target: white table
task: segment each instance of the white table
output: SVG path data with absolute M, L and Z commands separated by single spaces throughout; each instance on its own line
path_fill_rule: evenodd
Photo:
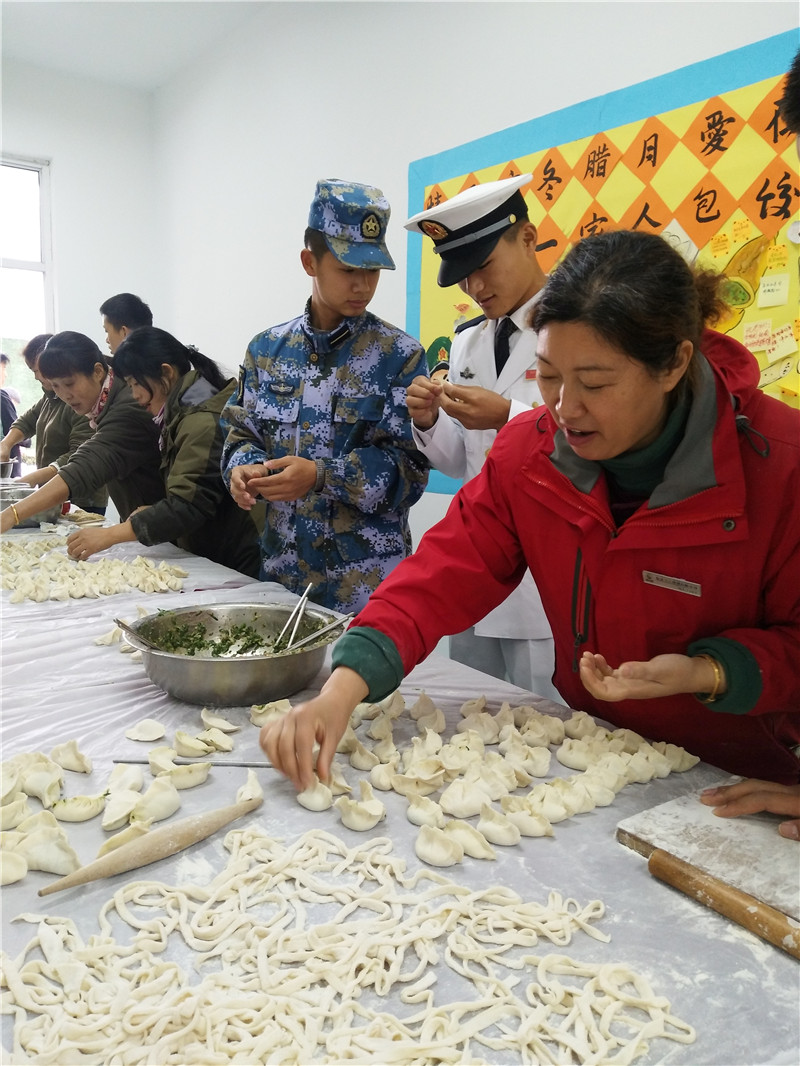
M 626 816 L 726 779 L 720 771 L 703 763 L 686 773 L 623 788 L 612 805 L 556 824 L 554 838 L 525 838 L 516 847 L 499 849 L 496 863 L 468 860 L 446 874 L 472 887 L 504 883 L 526 897 L 545 902 L 550 889 L 581 902 L 602 898 L 608 911 L 600 926 L 612 936 L 610 945 L 581 942 L 581 957 L 623 961 L 642 973 L 671 1001 L 673 1012 L 697 1028 L 697 1043 L 686 1046 L 657 1041 L 644 1061 L 716 1066 L 795 1065 L 800 1059 L 800 967 L 789 956 L 649 876 L 645 860 L 615 841 L 615 826 Z M 150 745 L 125 740 L 124 731 L 143 717 L 157 718 L 167 726 L 167 743 L 177 727 L 195 733 L 201 729 L 200 708 L 177 701 L 153 686 L 139 665 L 115 645 L 98 647 L 92 641 L 112 629 L 114 616 L 134 620 L 139 604 L 151 611 L 193 603 L 249 601 L 290 602 L 294 599 L 278 585 L 265 585 L 173 548 L 124 545 L 111 550 L 123 558 L 139 554 L 176 561 L 190 572 L 182 592 L 147 596 L 137 593 L 99 599 L 9 605 L 7 592 L 2 593 L 2 758 L 33 749 L 46 752 L 73 737 L 95 763 L 90 777 L 67 773 L 67 794 L 98 792 L 116 760 L 145 759 Z M 314 815 L 297 805 L 291 785 L 267 765 L 246 707 L 221 712 L 242 725 L 231 754 L 217 754 L 207 783 L 182 793 L 183 805 L 176 818 L 231 803 L 248 770 L 230 763 L 254 763 L 267 796 L 261 809 L 250 816 L 274 836 L 290 839 L 318 826 L 352 841 L 356 835 L 342 826 L 336 810 Z M 97 912 L 121 878 L 38 899 L 34 893 L 53 877 L 32 871 L 21 883 L 1 889 L 4 949 L 14 955 L 32 937 L 34 926 L 10 921 L 21 911 L 64 915 L 74 918 L 86 936 L 94 930 Z M 506 699 L 514 705 L 533 702 L 530 694 L 434 654 L 407 678 L 401 689 L 409 705 L 423 689 L 446 714 L 448 736 L 454 729 L 462 702 L 483 692 L 495 712 Z M 208 878 L 225 863 L 220 834 L 186 852 L 123 878 Z M 369 836 L 389 836 L 411 870 L 420 865 L 412 849 L 416 830 L 405 818 L 405 800 L 392 793 L 379 793 L 389 813 Z M 67 826 L 69 838 L 83 861 L 90 862 L 104 836 L 98 820 Z M 417 731 L 407 714 L 395 724 L 395 741 L 402 748 Z M 539 700 L 540 709 L 567 717 L 569 709 Z M 361 776 L 339 757 L 352 784 Z M 4 1018 L 2 1043 L 7 1047 L 10 1019 Z M 553 759 L 553 773 L 570 774 Z M 313 685 L 316 689 L 327 674 L 327 664 Z

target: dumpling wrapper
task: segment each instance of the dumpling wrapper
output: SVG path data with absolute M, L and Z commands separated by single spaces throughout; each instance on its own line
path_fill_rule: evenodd
M 125 732 L 125 737 L 133 741 L 152 742 L 162 739 L 166 734 L 166 729 L 163 724 L 151 718 L 146 718 L 141 720 Z

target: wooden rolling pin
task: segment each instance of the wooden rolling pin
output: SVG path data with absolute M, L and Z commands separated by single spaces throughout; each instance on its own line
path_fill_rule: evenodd
M 192 816 L 157 828 L 132 841 L 125 844 L 39 890 L 38 895 L 43 896 L 86 883 L 144 866 L 179 852 L 193 844 L 206 838 L 236 819 L 258 808 L 264 800 L 259 796 L 212 811 Z
M 648 867 L 651 874 L 738 924 L 759 937 L 780 948 L 800 960 L 800 924 L 774 908 L 750 895 L 723 882 L 661 849 L 654 849 L 649 857 Z

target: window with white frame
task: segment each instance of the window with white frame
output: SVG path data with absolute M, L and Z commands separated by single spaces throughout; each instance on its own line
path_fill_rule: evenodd
M 2 246 L 2 279 L 3 337 L 26 338 L 53 328 L 54 322 L 52 288 L 49 188 L 49 166 L 47 162 L 3 157 L 0 169 L 0 230 Z
M 3 156 L 0 162 L 0 333 L 2 337 L 2 351 L 10 358 L 5 384 L 17 386 L 17 391 L 35 396 L 38 388 L 21 359 L 15 359 L 31 337 L 44 332 L 53 332 L 55 323 L 51 247 L 49 176 L 49 162 Z

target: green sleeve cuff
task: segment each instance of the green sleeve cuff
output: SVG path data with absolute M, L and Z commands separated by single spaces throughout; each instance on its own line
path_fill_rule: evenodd
M 332 653 L 332 665 L 334 669 L 338 666 L 348 667 L 358 673 L 370 687 L 366 700 L 370 702 L 378 702 L 397 689 L 404 677 L 403 664 L 396 646 L 390 638 L 380 631 L 367 627 L 350 628 L 336 643 Z
M 760 699 L 763 687 L 760 668 L 756 659 L 750 650 L 742 643 L 723 637 L 715 637 L 696 641 L 689 645 L 687 652 L 690 656 L 705 654 L 717 660 L 724 670 L 727 683 L 727 692 L 712 703 L 706 704 L 711 710 L 721 713 L 743 715 L 748 713 Z

